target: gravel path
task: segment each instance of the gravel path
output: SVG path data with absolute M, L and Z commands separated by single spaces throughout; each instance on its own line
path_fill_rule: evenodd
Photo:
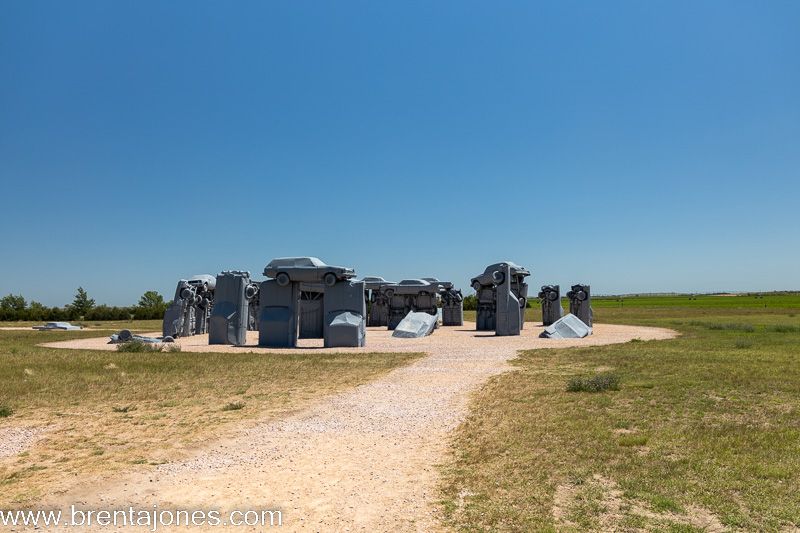
M 428 355 L 373 382 L 327 398 L 308 409 L 279 420 L 259 423 L 229 440 L 215 443 L 184 462 L 166 465 L 149 474 L 137 476 L 102 487 L 90 486 L 65 497 L 59 504 L 82 502 L 83 506 L 104 508 L 127 507 L 150 508 L 157 503 L 160 508 L 281 509 L 284 529 L 311 531 L 427 531 L 438 529 L 434 515 L 437 480 L 436 465 L 445 458 L 448 433 L 462 421 L 467 411 L 469 395 L 490 377 L 511 368 L 507 363 L 520 349 L 594 345 L 674 337 L 671 330 L 628 326 L 596 325 L 593 337 L 577 340 L 549 340 L 536 338 L 541 328 L 528 323 L 521 337 L 497 337 L 474 331 L 474 323 L 461 328 L 443 328 L 424 339 L 393 339 L 386 330 L 370 328 L 368 340 L 369 351 L 424 351 Z M 182 340 L 184 350 L 213 348 L 202 344 L 203 336 Z M 320 353 L 313 341 L 305 341 L 310 353 Z M 218 347 L 228 351 L 257 349 Z

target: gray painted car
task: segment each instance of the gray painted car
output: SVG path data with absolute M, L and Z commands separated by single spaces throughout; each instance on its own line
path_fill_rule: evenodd
M 421 278 L 421 279 L 430 283 L 430 284 L 438 286 L 440 293 L 451 289 L 455 286 L 452 282 L 446 281 L 441 281 L 436 278 Z
M 338 266 L 328 265 L 316 257 L 288 257 L 274 259 L 267 264 L 263 272 L 265 276 L 275 279 L 279 286 L 286 286 L 291 282 L 317 283 L 322 282 L 329 287 L 334 285 L 337 281 L 342 281 L 355 277 L 354 269 Z
M 365 284 L 365 289 L 368 290 L 381 289 L 379 288 L 389 285 L 393 285 L 397 283 L 383 279 L 385 278 L 374 276 L 366 276 L 361 279 Z
M 385 292 L 389 298 L 390 297 L 395 294 L 410 295 L 421 293 L 438 294 L 438 285 L 431 284 L 430 282 L 422 279 L 405 279 L 396 284 L 386 288 Z

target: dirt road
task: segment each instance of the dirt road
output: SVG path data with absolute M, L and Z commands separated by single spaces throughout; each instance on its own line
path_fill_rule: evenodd
M 182 463 L 162 465 L 150 473 L 99 484 L 87 484 L 51 503 L 64 507 L 76 502 L 85 508 L 108 509 L 134 507 L 145 510 L 157 504 L 160 509 L 280 509 L 285 531 L 429 531 L 438 529 L 435 517 L 437 474 L 436 465 L 445 459 L 448 434 L 465 418 L 470 394 L 494 375 L 509 369 L 508 361 L 521 349 L 594 345 L 674 337 L 674 332 L 666 329 L 598 324 L 588 339 L 556 341 L 536 338 L 541 328 L 528 323 L 521 337 L 499 337 L 474 331 L 474 323 L 457 328 L 443 328 L 425 339 L 393 339 L 386 330 L 369 328 L 368 341 L 370 351 L 424 351 L 428 355 L 373 382 L 323 400 L 308 409 L 279 420 L 261 422 L 226 441 L 213 443 Z M 184 351 L 199 347 L 208 350 L 201 336 L 182 340 Z M 320 350 L 306 344 L 312 354 Z M 222 347 L 229 350 L 258 349 Z

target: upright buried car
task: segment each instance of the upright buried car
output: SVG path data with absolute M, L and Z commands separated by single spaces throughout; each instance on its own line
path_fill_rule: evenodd
M 494 278 L 495 273 L 509 267 L 510 287 L 520 306 L 521 325 L 524 325 L 524 312 L 527 305 L 527 292 L 528 286 L 523 279 L 531 274 L 528 269 L 509 261 L 504 261 L 487 266 L 482 274 L 472 278 L 471 284 L 476 293 L 477 300 L 476 329 L 480 331 L 495 330 L 496 325 L 497 301 L 497 287 L 498 283 Z
M 264 275 L 270 278 L 274 278 L 279 286 L 287 286 L 290 282 L 323 283 L 331 288 L 338 281 L 342 281 L 355 277 L 355 272 L 352 268 L 328 265 L 316 257 L 287 257 L 274 259 L 267 264 L 264 270 Z

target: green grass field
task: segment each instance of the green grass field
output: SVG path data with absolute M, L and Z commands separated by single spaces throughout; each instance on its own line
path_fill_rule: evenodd
M 470 415 L 452 440 L 453 459 L 443 467 L 442 508 L 447 524 L 464 531 L 536 531 L 593 530 L 616 531 L 790 530 L 800 525 L 800 367 L 800 296 L 775 295 L 762 298 L 709 296 L 692 299 L 676 297 L 651 297 L 598 300 L 594 307 L 597 321 L 670 327 L 682 333 L 679 339 L 577 349 L 540 350 L 523 353 L 515 363 L 517 370 L 495 377 L 474 398 Z M 567 392 L 571 380 L 599 376 L 617 377 L 620 389 L 597 392 Z M 536 319 L 540 313 L 531 308 L 529 318 Z
M 37 343 L 109 335 L 111 331 L 49 332 L 0 330 L 0 435 L 8 436 L 6 431 L 24 428 L 43 430 L 42 439 L 28 451 L 0 459 L 0 509 L 28 504 L 41 496 L 64 490 L 77 480 L 95 476 L 113 476 L 116 472 L 141 468 L 182 457 L 187 450 L 241 427 L 251 420 L 274 416 L 302 407 L 322 396 L 364 383 L 414 359 L 420 354 L 334 354 L 166 353 L 129 353 L 109 351 L 68 350 L 39 347 Z M 158 320 L 128 323 L 104 323 L 91 325 L 113 329 L 124 327 L 138 331 L 157 331 L 160 327 Z

